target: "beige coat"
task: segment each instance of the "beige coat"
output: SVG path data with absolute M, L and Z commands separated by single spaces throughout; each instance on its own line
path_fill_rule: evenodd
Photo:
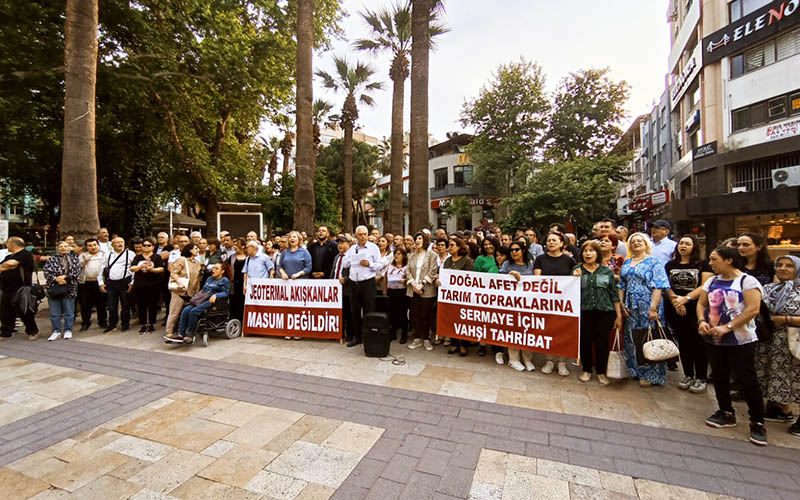
M 407 288 L 407 297 L 413 297 L 414 293 L 414 285 L 418 283 L 422 283 L 423 289 L 421 296 L 425 298 L 437 297 L 437 289 L 436 282 L 438 278 L 439 270 L 438 262 L 436 254 L 431 251 L 427 251 L 421 254 L 415 251 L 410 253 L 405 275 Z M 417 274 L 417 263 L 422 258 L 422 265 L 418 277 L 419 281 L 415 281 Z
M 177 282 L 178 277 L 186 278 L 188 276 L 189 279 L 188 290 L 179 294 L 191 296 L 199 291 L 200 281 L 201 276 L 202 264 L 196 262 L 191 258 L 180 257 L 173 263 L 172 270 L 170 274 L 170 282 Z M 185 263 L 188 263 L 188 275 Z

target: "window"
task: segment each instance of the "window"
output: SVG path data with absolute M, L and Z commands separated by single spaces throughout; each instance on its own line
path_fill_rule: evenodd
M 747 15 L 770 3 L 773 0 L 734 0 L 729 3 L 729 13 L 730 23 L 734 22 Z
M 766 43 L 741 54 L 731 57 L 731 77 L 733 78 L 759 69 L 790 57 L 800 53 L 800 28 L 783 35 Z
M 698 88 L 693 91 L 692 93 L 692 97 L 691 101 L 693 107 L 699 104 L 701 99 L 701 90 L 698 83 Z
M 762 124 L 768 123 L 768 110 L 767 103 L 763 102 L 757 104 L 750 107 L 750 126 L 756 126 Z
M 699 145 L 699 132 L 696 132 L 690 136 L 690 142 L 692 150 L 696 149 Z
M 743 74 L 744 74 L 744 55 L 742 54 L 731 57 L 731 78 L 734 78 Z
M 740 110 L 734 111 L 733 116 L 733 130 L 736 131 L 745 129 L 749 127 L 749 108 L 745 108 Z
M 800 91 L 790 95 L 789 100 L 789 110 L 790 110 L 789 114 L 792 116 L 800 114 Z
M 466 186 L 471 184 L 473 171 L 473 167 L 470 165 L 465 166 L 458 166 L 454 167 L 454 184 L 457 186 Z
M 444 189 L 447 184 L 448 179 L 447 172 L 447 168 L 441 168 L 434 171 L 435 189 Z
M 797 54 L 800 53 L 800 29 L 797 29 L 778 38 L 776 42 L 777 48 L 777 60 L 782 60 Z
M 771 121 L 783 118 L 786 116 L 786 98 L 782 96 L 778 98 L 770 100 L 768 104 L 768 117 L 770 121 Z

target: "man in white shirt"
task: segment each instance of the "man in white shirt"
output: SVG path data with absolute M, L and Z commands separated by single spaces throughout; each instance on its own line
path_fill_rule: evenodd
M 254 231 L 249 231 L 246 236 L 246 240 L 249 244 L 250 241 L 255 241 L 258 246 L 258 255 L 262 255 L 264 253 L 263 251 L 263 247 L 260 242 L 257 233 Z
M 89 238 L 84 243 L 86 251 L 80 254 L 79 259 L 81 270 L 78 280 L 78 298 L 80 305 L 82 325 L 80 331 L 87 331 L 91 325 L 92 307 L 96 308 L 98 325 L 102 328 L 107 328 L 107 294 L 100 292 L 98 281 L 105 263 L 105 254 L 100 250 L 98 241 L 94 238 Z
M 235 250 L 232 237 L 228 231 L 220 231 L 220 241 L 221 243 L 220 250 L 222 254 L 223 260 L 227 262 L 230 258 L 231 255 L 235 254 Z
M 109 322 L 103 333 L 109 333 L 116 330 L 119 319 L 119 307 L 122 307 L 121 322 L 121 331 L 126 332 L 130 326 L 130 308 L 128 302 L 128 292 L 132 289 L 133 279 L 133 274 L 130 269 L 133 260 L 135 256 L 134 252 L 125 249 L 125 242 L 123 238 L 117 237 L 111 241 L 112 251 L 104 256 L 103 266 L 97 278 L 100 291 L 108 294 Z
M 658 259 L 664 266 L 671 260 L 677 244 L 676 242 L 668 238 L 671 230 L 670 224 L 666 220 L 660 219 L 653 222 L 651 226 L 652 246 L 652 255 Z
M 98 231 L 97 238 L 100 251 L 106 254 L 111 253 L 111 243 L 109 240 L 109 232 L 107 228 L 103 227 Z
M 368 228 L 362 225 L 355 229 L 356 243 L 345 254 L 343 266 L 349 269 L 348 277 L 351 291 L 350 301 L 351 309 L 351 318 L 353 326 L 353 340 L 347 343 L 347 347 L 352 347 L 362 343 L 362 310 L 364 315 L 375 311 L 376 292 L 375 275 L 383 269 L 383 264 L 378 246 L 368 241 Z
M 180 235 L 176 237 L 177 246 L 171 250 L 169 254 L 167 263 L 168 271 L 172 271 L 172 265 L 175 261 L 181 257 L 181 252 L 184 247 L 190 242 L 189 238 L 185 235 Z

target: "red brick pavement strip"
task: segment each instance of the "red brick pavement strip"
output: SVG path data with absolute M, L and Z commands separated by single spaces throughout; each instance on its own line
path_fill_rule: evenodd
M 349 498 L 391 500 L 396 498 L 445 499 L 467 498 L 481 447 L 589 467 L 670 484 L 760 500 L 795 498 L 800 487 L 800 450 L 777 447 L 758 448 L 745 441 L 599 419 L 515 407 L 222 362 L 83 342 L 31 342 L 17 338 L 0 344 L 0 354 L 120 377 L 130 380 L 0 428 L 0 466 L 180 389 L 376 426 L 386 431 L 333 496 L 338 500 Z M 62 425 L 52 433 L 48 425 Z

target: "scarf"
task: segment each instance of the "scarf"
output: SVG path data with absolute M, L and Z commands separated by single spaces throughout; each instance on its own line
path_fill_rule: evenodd
M 774 314 L 780 314 L 793 293 L 800 291 L 800 258 L 792 255 L 785 255 L 776 259 L 775 263 L 783 259 L 790 259 L 794 263 L 795 271 L 795 275 L 791 280 L 783 281 L 776 283 L 771 283 L 765 286 L 766 295 L 765 300 L 771 313 Z

